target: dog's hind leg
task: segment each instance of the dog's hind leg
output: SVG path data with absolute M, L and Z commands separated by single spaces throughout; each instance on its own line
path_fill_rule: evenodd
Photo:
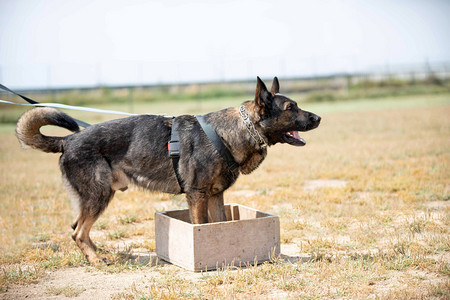
M 88 260 L 91 265 L 95 265 L 104 261 L 98 256 L 96 252 L 96 248 L 95 244 L 91 240 L 89 234 L 91 228 L 94 223 L 98 217 L 90 215 L 90 214 L 82 212 L 78 220 L 77 225 L 72 237 L 82 252 Z
M 91 265 L 95 265 L 102 262 L 106 262 L 106 260 L 99 257 L 96 252 L 97 248 L 90 238 L 89 234 L 92 227 L 95 222 L 106 207 L 113 196 L 115 194 L 108 185 L 101 185 L 100 182 L 96 182 L 97 184 L 96 188 L 99 193 L 94 199 L 85 198 L 85 201 L 81 201 L 80 206 L 81 204 L 80 214 L 76 222 L 76 227 L 72 235 L 72 237 Z M 94 186 L 90 187 L 94 189 Z
M 90 238 L 89 233 L 94 223 L 107 206 L 114 195 L 114 191 L 112 188 L 113 177 L 111 168 L 106 160 L 96 157 L 90 159 L 96 163 L 84 164 L 77 163 L 72 160 L 66 160 L 62 157 L 60 162 L 64 180 L 67 189 L 75 205 L 79 212 L 79 215 L 76 220 L 72 225 L 74 229 L 72 237 L 89 262 L 94 265 L 103 261 L 96 253 L 97 248 Z
M 74 222 L 73 224 L 72 222 L 71 228 L 75 231 L 78 226 L 79 220 L 81 216 L 81 213 Z M 91 244 L 95 251 L 97 251 L 98 248 L 97 247 L 93 241 L 89 238 L 89 240 Z M 73 235 L 72 237 L 75 242 L 76 240 L 76 235 Z
M 226 221 L 225 211 L 224 206 L 223 192 L 220 193 L 212 196 L 208 199 L 209 223 L 210 222 L 219 222 Z
M 71 227 L 74 231 L 77 227 L 78 223 L 80 216 L 80 214 L 72 224 Z

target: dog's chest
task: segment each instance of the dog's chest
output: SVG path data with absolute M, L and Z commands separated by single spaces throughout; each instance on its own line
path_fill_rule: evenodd
M 248 156 L 240 166 L 240 170 L 242 174 L 249 174 L 257 168 L 262 162 L 265 159 L 267 152 L 265 149 L 260 152 L 255 152 Z

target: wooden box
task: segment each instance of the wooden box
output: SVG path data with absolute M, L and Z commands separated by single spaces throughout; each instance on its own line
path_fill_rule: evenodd
M 157 255 L 164 260 L 192 271 L 212 270 L 226 266 L 245 266 L 246 264 L 261 263 L 279 255 L 280 251 L 280 230 L 279 217 L 237 204 L 225 205 L 226 216 L 228 221 L 224 222 L 201 224 L 191 224 L 188 210 L 177 210 L 155 213 L 155 228 L 156 250 Z

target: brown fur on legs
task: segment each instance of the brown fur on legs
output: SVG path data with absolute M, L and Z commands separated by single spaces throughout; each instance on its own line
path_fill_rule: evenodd
M 208 199 L 208 201 L 209 222 L 219 222 L 226 221 L 225 211 L 224 207 L 224 203 L 223 192 L 212 196 Z
M 89 234 L 92 226 L 98 217 L 91 216 L 87 214 L 82 213 L 75 223 L 77 223 L 74 231 L 72 237 L 82 252 L 88 260 L 91 265 L 96 265 L 105 261 L 97 255 L 96 250 L 96 246 L 91 240 Z
M 208 222 L 208 202 L 205 194 L 201 192 L 191 192 L 186 194 L 191 220 L 192 224 L 203 224 Z
M 78 221 L 79 221 L 81 215 L 79 215 L 76 220 L 75 219 L 74 223 L 72 223 L 71 227 L 74 231 L 74 235 L 73 233 L 72 238 L 75 242 L 76 240 L 76 238 L 75 231 L 78 225 Z M 89 240 L 91 244 L 95 251 L 99 250 L 98 249 L 94 242 L 90 239 L 90 238 L 89 236 Z

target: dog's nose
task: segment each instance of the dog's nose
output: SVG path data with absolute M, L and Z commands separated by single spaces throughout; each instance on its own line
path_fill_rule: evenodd
M 311 114 L 309 118 L 312 122 L 317 122 L 318 124 L 321 120 L 321 117 L 317 115 L 313 114 Z

